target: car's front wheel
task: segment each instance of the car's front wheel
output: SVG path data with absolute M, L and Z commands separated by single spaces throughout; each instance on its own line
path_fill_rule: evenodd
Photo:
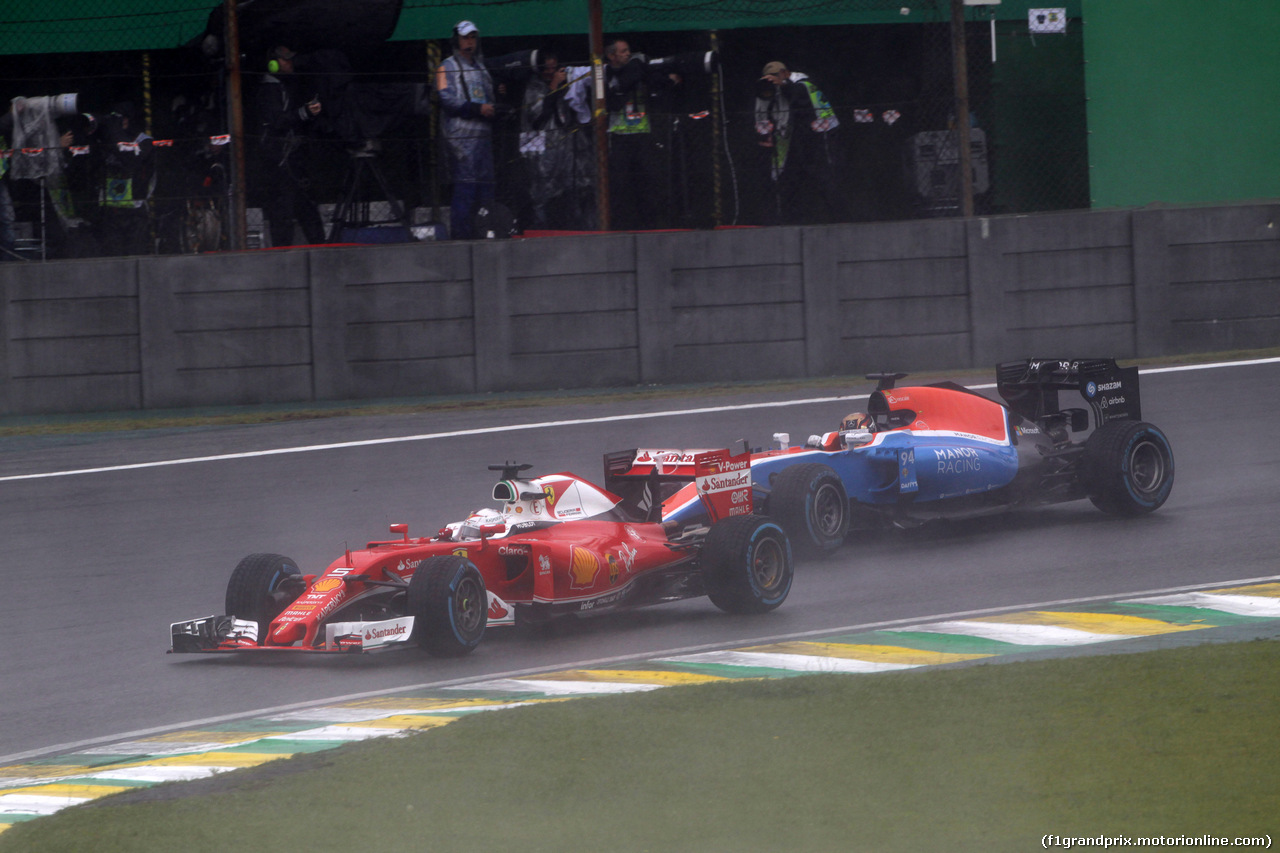
M 419 564 L 410 580 L 407 601 L 408 614 L 414 616 L 413 640 L 432 655 L 444 657 L 458 657 L 469 653 L 480 643 L 487 625 L 488 600 L 483 578 L 473 563 L 463 557 L 450 555 L 430 557 Z
M 765 518 L 749 515 L 728 518 L 716 523 L 711 527 L 702 550 L 702 570 L 708 595 L 715 605 L 726 612 L 751 614 L 767 612 L 779 606 L 787 597 L 793 580 L 793 560 L 787 535 L 779 525 Z
M 1149 423 L 1125 420 L 1106 423 L 1092 434 L 1086 442 L 1083 461 L 1085 484 L 1089 498 L 1098 508 L 1110 514 L 1132 517 L 1152 512 L 1164 504 L 1170 494 L 1174 478 L 1174 459 L 1170 443 L 1162 431 Z
M 240 619 L 258 622 L 258 644 L 263 644 L 269 624 L 306 589 L 301 571 L 294 561 L 279 554 L 258 553 L 245 556 L 235 568 L 228 583 L 225 600 L 225 613 Z

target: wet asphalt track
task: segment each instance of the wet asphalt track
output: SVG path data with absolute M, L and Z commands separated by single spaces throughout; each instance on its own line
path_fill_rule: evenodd
M 0 537 L 5 592 L 0 600 L 0 758 L 130 732 L 347 694 L 695 646 L 954 612 L 1280 575 L 1280 363 L 1143 376 L 1143 416 L 1167 431 L 1176 453 L 1177 477 L 1172 497 L 1160 513 L 1134 521 L 1114 521 L 1083 502 L 994 519 L 864 537 L 824 562 L 802 565 L 787 604 L 766 617 L 728 617 L 703 599 L 565 623 L 543 636 L 492 632 L 475 654 L 461 661 L 436 661 L 409 650 L 352 659 L 256 660 L 167 656 L 168 622 L 221 611 L 228 572 L 246 552 L 275 551 L 291 556 L 307 571 L 319 570 L 349 546 L 385 536 L 388 523 L 407 522 L 413 535 L 426 534 L 488 502 L 490 463 L 514 460 L 535 462 L 537 474 L 569 469 L 598 479 L 602 451 L 635 446 L 711 446 L 746 438 L 764 445 L 774 431 L 790 431 L 794 440 L 831 428 L 858 403 L 846 401 L 529 428 L 520 425 L 786 399 L 836 396 L 844 391 L 819 390 L 604 404 L 580 400 L 561 406 L 335 419 L 299 423 L 0 441 Z M 496 432 L 33 479 L 5 479 L 24 475 L 498 427 Z

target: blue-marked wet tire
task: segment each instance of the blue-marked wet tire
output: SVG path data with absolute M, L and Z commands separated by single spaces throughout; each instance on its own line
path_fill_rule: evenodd
M 259 626 L 257 643 L 262 644 L 269 624 L 306 589 L 301 572 L 294 561 L 278 554 L 258 553 L 244 557 L 233 571 L 227 587 L 225 602 L 225 613 L 240 619 L 256 621 Z
M 483 579 L 476 566 L 464 557 L 450 555 L 431 557 L 421 562 L 415 570 L 409 584 L 407 608 L 409 614 L 415 617 L 413 640 L 432 655 L 444 657 L 456 657 L 470 653 L 482 640 L 487 624 L 488 601 Z
M 830 467 L 817 463 L 803 463 L 785 468 L 773 477 L 767 505 L 767 514 L 782 526 L 801 556 L 818 556 L 832 552 L 843 544 L 849 525 L 849 502 L 841 479 Z
M 1105 424 L 1093 433 L 1086 443 L 1083 460 L 1085 484 L 1089 498 L 1101 511 L 1120 516 L 1133 517 L 1152 512 L 1164 504 L 1170 494 L 1174 479 L 1174 459 L 1170 443 L 1162 431 L 1149 423 L 1133 421 L 1114 421 Z
M 779 525 L 767 519 L 751 515 L 734 517 L 717 522 L 711 527 L 702 551 L 701 564 L 708 595 L 715 605 L 726 612 L 744 614 L 765 613 L 777 607 L 787 598 L 793 579 L 793 560 L 787 535 Z

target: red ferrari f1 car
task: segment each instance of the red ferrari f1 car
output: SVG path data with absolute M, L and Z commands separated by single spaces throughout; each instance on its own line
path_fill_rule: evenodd
M 605 455 L 606 489 L 566 472 L 532 479 L 521 476 L 530 465 L 489 466 L 502 474 L 492 493 L 500 508 L 482 509 L 426 538 L 412 538 L 403 523 L 389 529 L 400 538 L 369 543 L 364 550 L 347 551 L 319 575 L 305 575 L 291 559 L 275 554 L 252 554 L 234 569 L 226 591 L 225 614 L 171 624 L 171 652 L 357 652 L 400 643 L 413 643 L 438 656 L 458 656 L 474 650 L 488 627 L 543 620 L 559 615 L 644 605 L 705 595 L 718 607 L 730 613 L 763 613 L 778 607 L 787 597 L 794 576 L 790 543 L 779 525 L 751 513 L 750 457 L 719 450 L 701 453 L 679 474 L 650 469 L 642 475 L 629 475 L 637 452 L 633 450 Z M 692 524 L 662 522 L 660 492 L 679 480 L 692 481 L 704 504 L 705 516 Z

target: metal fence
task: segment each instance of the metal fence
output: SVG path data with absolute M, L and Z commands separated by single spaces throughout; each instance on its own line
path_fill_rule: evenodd
M 711 64 L 683 63 L 680 85 L 651 103 L 650 175 L 638 190 L 612 187 L 613 208 L 641 199 L 634 227 L 661 228 L 889 220 L 961 215 L 961 127 L 968 126 L 974 213 L 995 214 L 1088 207 L 1082 22 L 1072 17 L 1062 33 L 1035 32 L 1027 20 L 997 19 L 990 6 L 964 8 L 968 115 L 958 115 L 951 0 L 914 3 L 853 0 L 837 7 L 865 14 L 866 23 L 821 23 L 831 4 L 725 0 L 716 13 L 733 27 L 697 28 L 699 13 L 671 0 L 605 4 L 605 27 L 650 59 L 715 55 Z M 238 97 L 222 47 L 207 39 L 220 25 L 221 6 L 189 0 L 81 0 L 53 13 L 0 14 L 0 96 L 5 100 L 76 93 L 75 109 L 56 117 L 50 137 L 19 144 L 8 130 L 5 185 L 16 203 L 16 255 L 30 258 L 211 251 L 237 246 L 237 209 L 247 208 L 245 246 L 269 245 L 270 178 L 256 153 L 263 139 L 252 105 L 265 77 L 264 37 L 244 39 Z M 387 123 L 372 146 L 325 126 L 301 141 L 307 192 L 322 209 L 327 240 L 401 239 L 405 232 L 379 224 L 416 226 L 419 238 L 445 234 L 452 180 L 441 152 L 438 107 Z M 498 98 L 505 108 L 493 128 L 496 194 L 523 228 L 592 230 L 600 223 L 594 203 L 596 136 L 589 125 L 573 125 L 546 145 L 561 146 L 572 171 L 571 185 L 552 197 L 537 175 L 537 149 L 519 115 L 534 68 L 508 72 Z M 404 20 L 427 7 L 450 18 L 496 14 L 523 4 L 482 2 L 462 6 L 406 2 L 395 40 L 354 31 L 344 48 L 353 92 L 434 88 L 434 67 L 451 52 L 447 38 L 404 37 Z M 757 95 L 766 62 L 805 74 L 830 108 L 827 133 L 811 133 L 808 165 L 779 180 L 772 151 L 761 145 Z M 561 65 L 590 68 L 592 57 L 586 35 L 485 35 L 484 50 L 491 57 L 533 48 L 556 53 Z M 108 157 L 143 159 L 150 159 L 130 197 L 132 215 L 112 203 Z M 16 165 L 39 149 L 56 152 L 50 173 L 18 179 Z M 125 113 L 144 134 L 139 152 L 103 130 Z M 242 105 L 244 149 L 236 152 L 232 104 Z M 41 50 L 71 39 L 77 53 Z M 141 251 L 126 237 L 129 227 L 143 235 Z M 173 47 L 122 48 L 132 42 Z

